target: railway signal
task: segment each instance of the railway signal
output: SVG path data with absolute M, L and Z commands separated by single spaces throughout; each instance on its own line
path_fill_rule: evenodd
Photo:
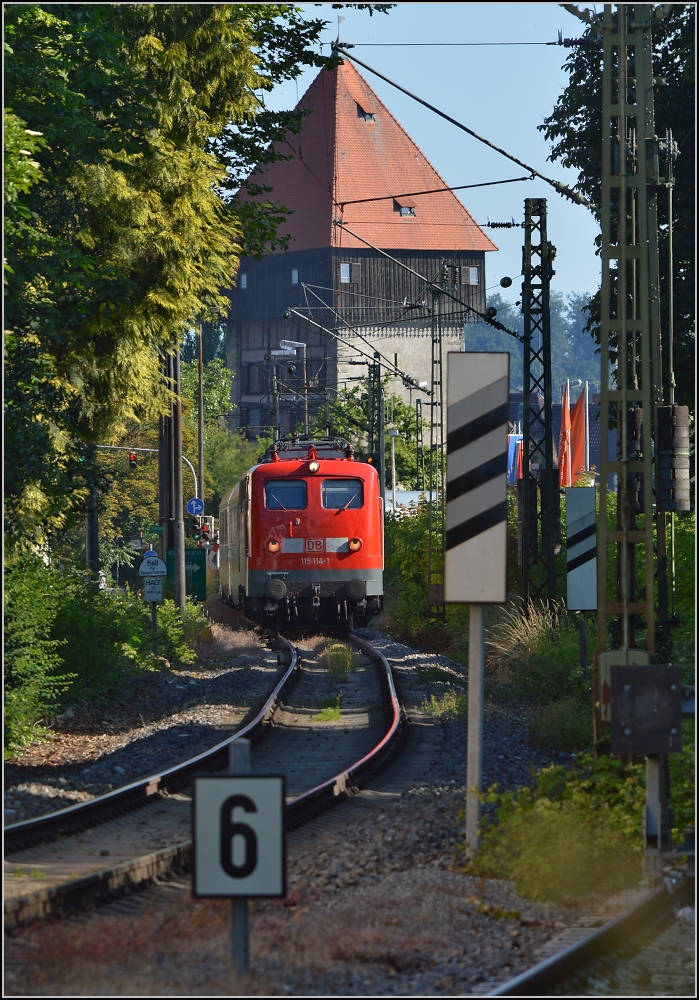
M 136 452 L 132 451 L 129 454 L 129 466 L 130 470 L 137 470 L 137 457 Z

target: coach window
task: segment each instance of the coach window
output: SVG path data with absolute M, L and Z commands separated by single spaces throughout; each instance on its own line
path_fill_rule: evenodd
M 357 509 L 363 507 L 363 482 L 359 479 L 334 479 L 323 481 L 321 492 L 323 508 L 340 510 L 349 509 Z
M 307 505 L 307 486 L 304 480 L 268 480 L 265 484 L 265 504 L 267 509 L 278 510 L 296 510 L 305 509 Z

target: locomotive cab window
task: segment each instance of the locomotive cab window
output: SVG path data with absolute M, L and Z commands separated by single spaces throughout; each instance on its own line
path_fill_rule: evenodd
M 268 480 L 265 484 L 265 505 L 267 509 L 278 510 L 299 510 L 307 507 L 307 486 L 304 480 Z
M 340 510 L 349 509 L 357 509 L 363 507 L 363 481 L 359 479 L 331 479 L 322 482 L 321 493 L 322 504 L 323 508 Z

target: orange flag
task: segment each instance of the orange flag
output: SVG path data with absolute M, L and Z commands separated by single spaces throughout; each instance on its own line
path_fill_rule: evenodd
M 561 422 L 559 435 L 558 456 L 559 482 L 560 487 L 570 487 L 572 483 L 570 459 L 571 419 L 569 403 L 569 387 L 566 381 L 561 412 Z
M 585 392 L 582 392 L 572 410 L 570 417 L 570 469 L 572 480 L 571 485 L 576 485 L 580 475 L 585 469 Z

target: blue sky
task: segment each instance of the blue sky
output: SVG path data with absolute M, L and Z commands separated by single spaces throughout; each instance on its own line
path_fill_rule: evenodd
M 580 36 L 583 24 L 556 3 L 398 3 L 389 13 L 370 16 L 366 11 L 333 10 L 331 4 L 301 4 L 310 17 L 323 17 L 330 22 L 323 37 L 323 53 L 330 55 L 330 44 L 338 34 L 338 16 L 345 18 L 339 26 L 341 41 L 357 45 L 353 53 L 362 61 L 547 176 L 573 186 L 576 173 L 548 160 L 549 146 L 537 127 L 551 112 L 568 79 L 562 67 L 571 50 L 557 45 L 503 44 L 556 42 L 560 30 L 564 38 Z M 456 192 L 477 222 L 523 220 L 524 198 L 547 198 L 549 240 L 557 247 L 552 293 L 593 293 L 599 285 L 600 266 L 593 242 L 599 229 L 589 210 L 563 199 L 550 185 L 540 180 Z M 524 176 L 526 171 L 412 100 L 360 65 L 358 69 L 449 185 L 460 185 Z M 486 255 L 486 284 L 511 303 L 520 298 L 522 228 L 486 231 L 500 249 Z M 297 81 L 278 87 L 264 99 L 271 109 L 293 107 L 318 72 L 308 69 Z M 506 274 L 514 279 L 510 289 L 500 289 L 499 279 Z M 446 45 L 453 42 L 493 44 Z

